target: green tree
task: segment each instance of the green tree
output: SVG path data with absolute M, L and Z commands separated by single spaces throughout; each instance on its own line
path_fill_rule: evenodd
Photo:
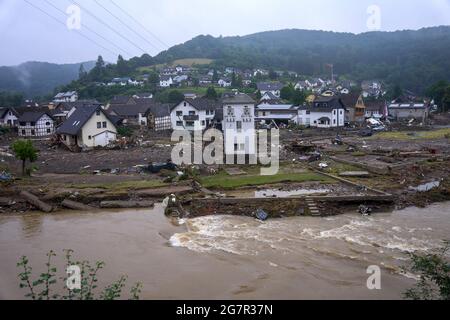
M 450 248 L 447 240 L 444 247 L 440 250 L 436 252 L 423 255 L 413 254 L 411 255 L 412 261 L 411 266 L 407 267 L 404 271 L 408 271 L 420 275 L 420 280 L 414 288 L 410 289 L 404 294 L 407 299 L 418 300 L 450 300 L 450 263 L 447 256 Z
M 11 147 L 17 159 L 22 161 L 22 174 L 25 175 L 25 170 L 26 162 L 28 159 L 31 163 L 32 162 L 36 161 L 38 157 L 38 153 L 37 151 L 30 140 L 17 140 L 17 141 L 13 143 Z
M 219 76 L 217 70 L 214 70 L 212 79 L 213 83 L 217 83 L 219 79 Z
M 269 79 L 273 80 L 277 80 L 278 78 L 278 74 L 272 69 L 270 70 L 269 71 Z
M 184 96 L 180 91 L 176 90 L 171 90 L 168 95 L 168 102 L 171 103 L 175 103 L 173 104 L 179 103 L 184 100 Z
M 101 55 L 98 58 L 95 66 L 91 71 L 89 75 L 90 76 L 90 80 L 95 81 L 102 81 L 105 76 L 105 63 Z
M 218 96 L 218 95 L 215 89 L 213 88 L 215 87 L 209 87 L 207 90 L 205 97 L 212 100 L 217 100 Z
M 88 74 L 84 67 L 84 64 L 81 64 L 79 70 L 79 80 L 82 81 L 86 78 L 87 74 Z
M 426 90 L 426 94 L 434 100 L 434 101 L 438 106 L 440 111 L 444 112 L 450 109 L 449 108 L 450 83 L 444 80 L 436 83 Z
M 123 77 L 129 75 L 130 71 L 130 69 L 127 63 L 120 54 L 118 57 L 116 68 L 117 72 L 117 74 L 121 77 Z
M 290 86 L 286 86 L 281 89 L 280 94 L 281 99 L 286 100 L 291 100 L 293 96 L 293 94 L 295 90 L 292 86 L 293 85 L 288 85 Z
M 261 91 L 258 90 L 256 93 L 256 97 L 257 101 L 260 101 L 262 97 Z

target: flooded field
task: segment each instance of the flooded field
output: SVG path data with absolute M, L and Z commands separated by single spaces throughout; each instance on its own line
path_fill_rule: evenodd
M 400 268 L 408 261 L 408 252 L 431 250 L 440 246 L 442 240 L 450 237 L 450 202 L 431 206 L 425 209 L 409 208 L 405 210 L 365 217 L 353 213 L 329 218 L 298 217 L 260 222 L 248 217 L 212 216 L 174 222 L 164 218 L 162 204 L 152 210 L 132 210 L 89 214 L 70 212 L 54 215 L 31 214 L 20 216 L 0 216 L 0 299 L 22 298 L 25 292 L 18 288 L 16 263 L 22 254 L 29 256 L 35 272 L 41 271 L 47 251 L 54 249 L 62 257 L 62 249 L 74 249 L 77 258 L 106 261 L 106 267 L 100 276 L 103 285 L 117 279 L 123 274 L 129 275 L 129 284 L 140 280 L 145 286 L 141 298 L 150 299 L 376 299 L 401 299 L 404 291 L 415 283 L 414 275 L 402 274 Z M 382 290 L 369 291 L 366 286 L 367 277 L 366 270 L 373 264 L 382 268 Z

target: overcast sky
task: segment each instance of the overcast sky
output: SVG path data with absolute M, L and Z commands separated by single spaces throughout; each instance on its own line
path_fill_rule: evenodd
M 389 31 L 427 27 L 441 25 L 450 25 L 450 0 L 278 0 L 111 0 L 74 0 L 0 0 L 0 65 L 14 65 L 27 61 L 44 61 L 60 63 L 67 63 L 93 60 L 101 53 L 107 61 L 114 62 L 120 52 L 125 58 L 146 53 L 154 55 L 170 46 L 184 42 L 200 34 L 209 34 L 217 36 L 245 35 L 262 31 L 292 28 L 322 30 L 359 33 L 369 31 L 367 22 L 373 15 L 367 11 L 371 5 L 377 5 L 380 10 L 380 30 Z M 81 36 L 77 31 L 69 30 L 65 25 L 69 15 L 64 13 L 73 2 L 77 2 L 81 7 Z M 25 2 L 27 1 L 56 18 L 60 23 Z M 107 10 L 120 19 L 127 27 L 110 14 Z M 96 44 L 84 38 L 89 36 Z

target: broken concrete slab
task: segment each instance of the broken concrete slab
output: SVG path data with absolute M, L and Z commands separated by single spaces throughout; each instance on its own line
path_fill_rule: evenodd
M 40 200 L 39 199 L 38 197 L 26 191 L 22 191 L 20 194 L 20 196 L 26 200 L 26 201 L 42 211 L 48 213 L 53 211 L 53 207 L 47 204 Z
M 230 168 L 225 168 L 225 172 L 229 175 L 232 176 L 236 176 L 243 175 L 247 174 L 247 173 L 239 168 L 232 167 Z
M 66 200 L 63 201 L 61 205 L 66 208 L 74 210 L 85 211 L 93 211 L 97 209 L 95 208 L 81 203 L 66 199 Z
M 344 177 L 369 177 L 370 175 L 371 174 L 367 171 L 349 171 L 347 172 L 341 172 L 339 175 L 339 176 Z

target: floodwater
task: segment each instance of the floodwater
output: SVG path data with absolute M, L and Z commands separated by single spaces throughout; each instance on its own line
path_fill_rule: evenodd
M 28 255 L 35 273 L 42 271 L 47 250 L 55 250 L 58 254 L 58 271 L 62 270 L 62 249 L 75 249 L 75 258 L 106 261 L 106 267 L 100 274 L 100 287 L 118 279 L 123 274 L 129 275 L 128 284 L 140 281 L 145 286 L 140 298 L 149 299 L 401 299 L 403 291 L 415 284 L 414 275 L 401 273 L 401 266 L 408 262 L 408 252 L 432 250 L 440 246 L 442 240 L 450 237 L 450 203 L 442 203 L 422 209 L 413 208 L 366 217 L 351 213 L 329 218 L 298 217 L 261 222 L 247 217 L 213 216 L 175 222 L 164 218 L 162 204 L 152 210 L 134 210 L 93 213 L 70 212 L 52 215 L 31 214 L 20 216 L 0 216 L 0 299 L 21 299 L 26 292 L 18 287 L 16 263 L 22 255 Z M 381 268 L 381 290 L 368 290 L 366 284 L 368 276 L 367 268 L 375 264 Z

